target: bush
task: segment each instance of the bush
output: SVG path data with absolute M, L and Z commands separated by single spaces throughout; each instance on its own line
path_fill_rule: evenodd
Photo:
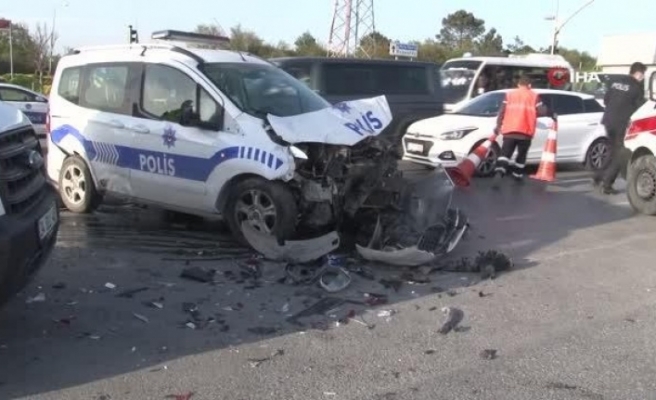
M 0 76 L 0 81 L 5 83 L 9 83 L 21 86 L 26 88 L 32 90 L 48 95 L 52 84 L 52 78 L 48 76 L 44 76 L 42 80 L 43 84 L 44 85 L 40 85 L 38 77 L 34 74 L 14 74 L 13 78 L 10 77 L 10 74 L 5 74 Z

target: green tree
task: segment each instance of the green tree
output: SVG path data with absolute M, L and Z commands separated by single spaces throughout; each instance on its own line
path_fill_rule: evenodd
M 474 51 L 476 43 L 485 32 L 485 20 L 476 18 L 474 14 L 463 10 L 459 10 L 442 18 L 442 27 L 439 33 L 436 37 L 441 44 L 454 53 L 469 51 Z
M 35 45 L 29 29 L 26 24 L 20 23 L 14 23 L 12 27 L 12 37 L 13 57 L 14 73 L 22 73 L 26 74 L 34 72 L 34 51 Z M 0 32 L 0 74 L 5 74 L 10 72 L 10 57 L 9 36 L 8 32 Z
M 375 31 L 361 38 L 359 43 L 360 47 L 356 53 L 356 56 L 361 57 L 374 58 L 381 59 L 390 58 L 389 52 L 389 48 L 391 40 L 379 32 Z
M 263 39 L 261 38 L 253 31 L 243 29 L 240 24 L 230 29 L 231 33 L 230 37 L 231 43 L 231 49 L 251 53 L 255 55 L 262 56 L 266 53 L 271 51 L 271 47 L 266 47 Z
M 512 43 L 507 45 L 506 52 L 514 54 L 526 54 L 538 52 L 534 48 L 524 43 L 519 36 L 515 36 Z
M 319 44 L 314 36 L 308 31 L 306 31 L 295 40 L 294 44 L 295 48 L 295 52 L 297 55 L 308 56 L 324 56 L 327 54 L 327 50 Z
M 492 28 L 484 35 L 476 40 L 475 45 L 475 51 L 477 55 L 484 56 L 500 56 L 504 55 L 503 48 L 503 40 L 501 36 L 497 33 L 496 29 Z
M 433 39 L 427 39 L 422 42 L 418 43 L 418 60 L 423 61 L 434 62 L 440 64 L 444 63 L 449 57 L 450 52 L 440 43 Z

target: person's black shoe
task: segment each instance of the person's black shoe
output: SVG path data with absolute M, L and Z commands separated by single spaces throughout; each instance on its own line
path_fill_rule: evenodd
M 621 193 L 615 189 L 611 187 L 601 187 L 600 190 L 601 193 L 605 195 L 615 195 Z
M 515 182 L 519 184 L 523 184 L 524 182 L 524 175 L 519 175 L 513 174 L 512 176 Z
M 592 181 L 592 183 L 593 187 L 597 188 L 601 185 L 602 181 L 602 179 L 598 177 L 594 177 Z

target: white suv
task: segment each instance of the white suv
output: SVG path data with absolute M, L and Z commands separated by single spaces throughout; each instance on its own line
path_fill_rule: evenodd
M 390 123 L 392 116 L 385 96 L 331 105 L 304 84 L 267 61 L 241 52 L 194 48 L 166 43 L 153 43 L 81 49 L 62 58 L 58 64 L 50 99 L 51 131 L 49 137 L 48 176 L 59 189 L 64 205 L 73 212 L 90 212 L 100 203 L 103 194 L 119 195 L 141 203 L 158 205 L 166 209 L 207 217 L 220 216 L 226 219 L 236 238 L 249 243 L 254 230 L 277 238 L 280 245 L 285 239 L 330 234 L 361 209 L 382 210 L 398 199 L 398 185 L 386 184 L 387 179 L 399 179 L 393 148 L 377 137 Z M 158 38 L 183 38 L 188 42 L 208 36 L 172 31 L 153 34 Z
M 636 211 L 650 215 L 656 215 L 656 71 L 651 76 L 649 82 L 649 100 L 632 115 L 630 125 L 627 130 L 624 143 L 626 148 L 632 152 L 627 169 L 627 193 L 630 204 Z

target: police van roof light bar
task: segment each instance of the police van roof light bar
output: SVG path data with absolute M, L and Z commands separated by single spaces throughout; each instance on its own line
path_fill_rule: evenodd
M 223 36 L 211 35 L 198 33 L 186 32 L 174 30 L 164 30 L 160 31 L 152 32 L 151 38 L 157 40 L 177 41 L 180 42 L 218 46 L 224 46 L 230 44 L 230 38 Z

